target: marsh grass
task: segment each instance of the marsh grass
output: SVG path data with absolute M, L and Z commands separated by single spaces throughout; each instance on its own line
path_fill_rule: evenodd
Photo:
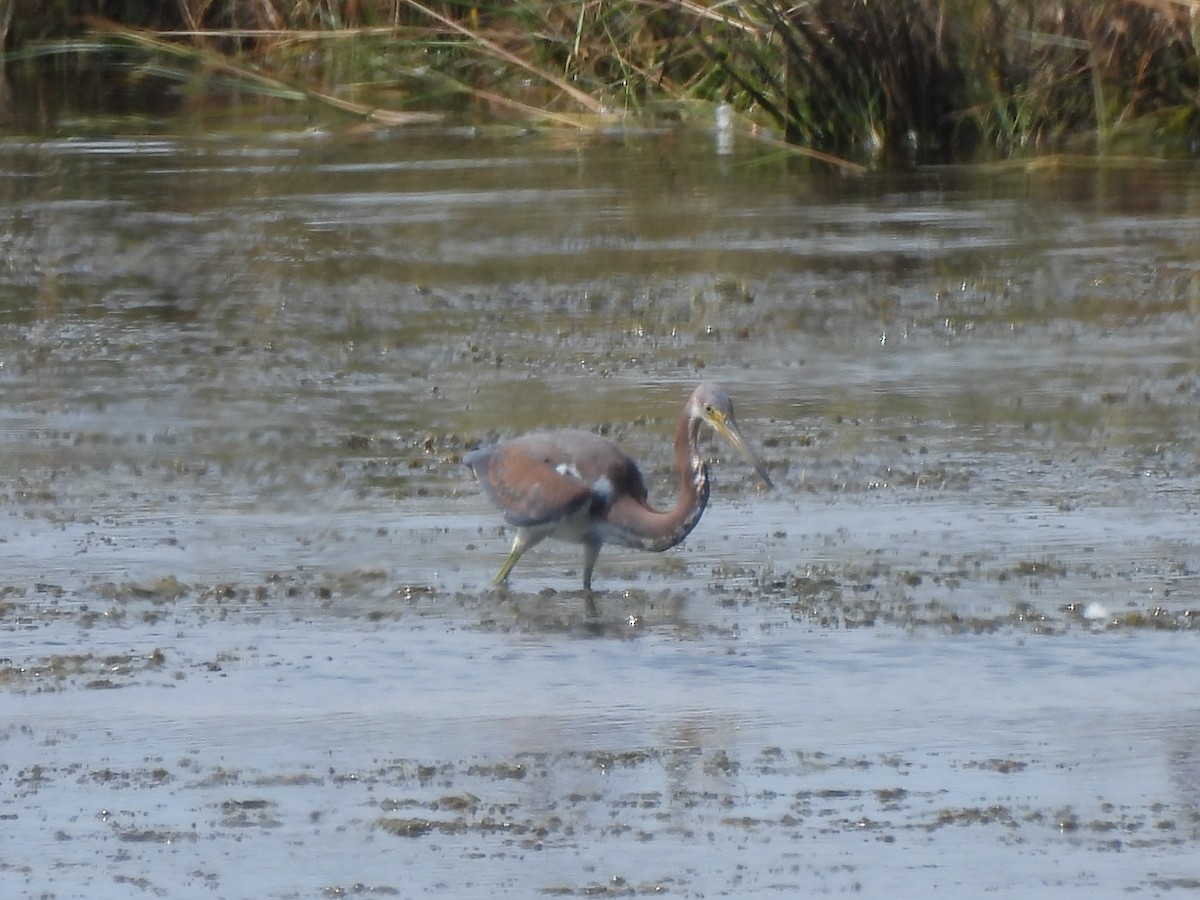
M 13 16 L 9 58 L 40 52 L 120 51 L 147 73 L 226 84 L 279 97 L 316 102 L 341 113 L 390 124 L 422 121 L 439 114 L 506 118 L 583 128 L 622 122 L 702 121 L 707 127 L 718 104 L 733 107 L 737 129 L 762 138 L 867 161 L 998 157 L 1065 150 L 1194 153 L 1200 144 L 1200 0 L 794 0 L 520 0 L 488 3 L 423 0 L 151 0 L 0 0 Z

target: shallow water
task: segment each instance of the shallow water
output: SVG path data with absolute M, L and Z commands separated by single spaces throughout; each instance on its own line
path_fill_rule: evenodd
M 1194 892 L 1200 884 L 1200 610 L 1197 523 L 1200 261 L 1200 181 L 1195 164 L 932 170 L 852 179 L 676 132 L 567 137 L 447 128 L 358 140 L 278 123 L 274 131 L 187 136 L 167 123 L 154 136 L 8 137 L 0 144 L 0 387 L 0 554 L 0 892 L 5 896 L 695 896 L 1149 896 Z M 586 617 L 577 547 L 541 545 L 520 562 L 507 593 L 489 585 L 510 541 L 460 461 L 478 443 L 538 426 L 600 426 L 642 460 L 654 497 L 670 496 L 669 436 L 684 396 L 702 378 L 723 382 L 780 490 L 769 494 L 716 443 L 713 504 L 685 545 L 660 556 L 608 548 L 596 568 L 598 618 Z

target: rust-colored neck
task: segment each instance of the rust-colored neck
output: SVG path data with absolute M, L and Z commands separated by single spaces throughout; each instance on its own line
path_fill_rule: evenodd
M 682 541 L 696 526 L 708 502 L 710 489 L 708 465 L 702 457 L 699 448 L 699 432 L 700 420 L 691 416 L 684 416 L 680 421 L 675 440 L 676 469 L 680 480 L 679 492 L 675 507 L 669 514 L 675 529 L 665 549 Z
M 674 546 L 686 538 L 699 521 L 709 498 L 709 468 L 700 455 L 698 444 L 699 420 L 687 415 L 680 420 L 674 443 L 676 469 L 680 480 L 677 500 L 673 508 L 661 511 L 639 504 L 636 509 L 621 510 L 622 526 L 635 545 L 650 551 L 662 551 Z

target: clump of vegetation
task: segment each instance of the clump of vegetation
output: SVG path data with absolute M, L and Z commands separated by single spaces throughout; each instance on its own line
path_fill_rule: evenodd
M 978 0 L 899 0 L 886 4 L 855 0 L 820 0 L 796 5 L 777 0 L 756 0 L 742 5 L 770 27 L 770 40 L 703 39 L 710 56 L 726 73 L 741 107 L 762 110 L 782 128 L 787 138 L 845 152 L 873 148 L 890 155 L 918 152 L 957 156 L 982 148 L 1004 154 L 1030 149 L 1059 149 L 1083 138 L 1102 150 L 1124 134 L 1141 132 L 1164 140 L 1194 138 L 1198 132 L 1200 9 L 1168 0 L 1072 0 L 1065 2 Z
M 0 26 L 10 19 L 9 55 L 117 48 L 179 78 L 215 73 L 276 94 L 329 101 L 349 113 L 402 123 L 412 115 L 462 110 L 586 126 L 598 118 L 701 118 L 710 123 L 715 105 L 729 105 L 741 129 L 821 151 L 868 159 L 947 159 L 1041 151 L 1134 149 L 1189 153 L 1200 145 L 1200 3 L 1190 0 L 812 0 L 528 0 L 512 3 L 381 0 L 0 0 Z

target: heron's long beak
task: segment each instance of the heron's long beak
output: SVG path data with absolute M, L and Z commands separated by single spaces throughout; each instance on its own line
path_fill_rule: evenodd
M 774 485 L 764 468 L 748 445 L 732 415 L 724 416 L 719 413 L 708 420 L 715 431 L 728 441 L 753 468 L 758 476 L 769 489 L 774 489 Z

